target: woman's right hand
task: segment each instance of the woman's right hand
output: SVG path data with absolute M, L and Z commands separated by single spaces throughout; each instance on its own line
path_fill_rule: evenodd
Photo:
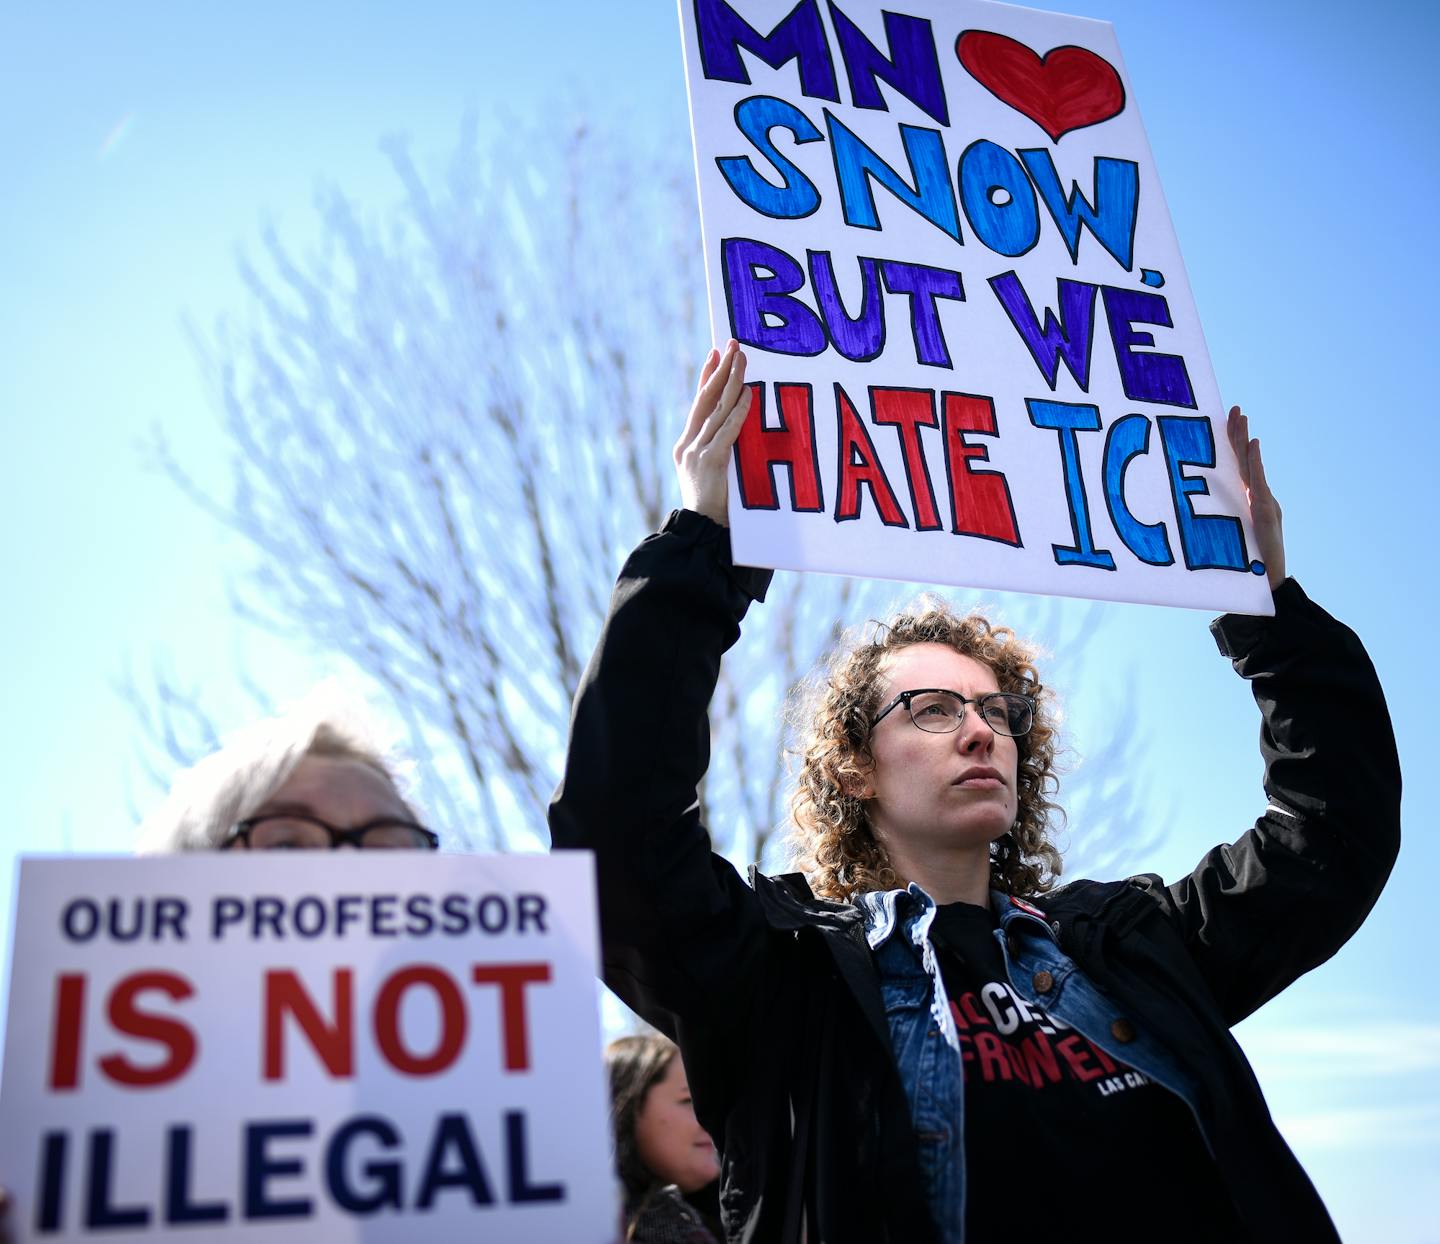
M 697 392 L 684 428 L 673 451 L 683 507 L 701 514 L 722 525 L 728 525 L 728 465 L 732 449 L 751 406 L 751 392 L 744 385 L 746 359 L 733 338 L 722 352 L 712 349 L 704 361 Z

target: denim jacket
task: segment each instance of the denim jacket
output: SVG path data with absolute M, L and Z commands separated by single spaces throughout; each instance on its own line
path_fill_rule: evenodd
M 916 883 L 905 889 L 868 893 L 855 899 L 864 914 L 866 934 L 879 974 L 891 1041 L 910 1110 L 930 1205 L 943 1240 L 964 1241 L 966 1205 L 964 1087 L 959 1036 L 929 930 L 936 911 L 935 901 Z M 1196 1085 L 1174 1057 L 1146 1028 L 1137 1029 L 1059 948 L 1043 911 L 993 890 L 989 899 L 1001 925 L 995 931 L 1011 987 L 1031 1005 L 1078 1032 L 1119 1062 L 1126 1063 L 1185 1100 L 1194 1111 Z M 1050 975 L 1043 993 L 1034 984 L 1042 970 Z

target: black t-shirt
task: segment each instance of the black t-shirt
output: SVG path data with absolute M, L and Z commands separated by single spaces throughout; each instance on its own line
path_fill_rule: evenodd
M 971 1244 L 1013 1239 L 1021 1224 L 1044 1218 L 1066 1239 L 1068 1229 L 1103 1228 L 1109 1240 L 1228 1241 L 1245 1237 L 1191 1111 L 1182 1099 L 1023 1000 L 1009 985 L 995 935 L 996 919 L 988 908 L 956 902 L 939 907 L 931 930 L 959 1036 L 964 1077 L 967 1178 L 967 1241 Z

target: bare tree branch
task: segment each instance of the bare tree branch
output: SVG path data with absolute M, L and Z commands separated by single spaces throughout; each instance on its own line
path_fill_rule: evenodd
M 153 456 L 196 506 L 246 538 L 255 556 L 233 594 L 242 618 L 348 660 L 391 699 L 423 767 L 421 801 L 448 817 L 451 834 L 477 847 L 504 848 L 542 836 L 546 803 L 560 772 L 571 694 L 602 621 L 610 579 L 634 541 L 660 524 L 673 492 L 669 451 L 695 382 L 690 368 L 704 347 L 701 256 L 689 170 L 645 164 L 586 126 L 559 143 L 526 133 L 483 150 L 470 123 L 444 173 L 423 174 L 402 142 L 384 144 L 404 195 L 397 210 L 377 221 L 335 188 L 318 196 L 323 241 L 314 254 L 300 255 L 272 228 L 261 234 L 258 260 L 242 259 L 247 326 L 224 323 L 196 341 L 234 457 L 231 494 L 217 498 L 190 476 L 157 431 Z M 773 855 L 785 813 L 782 705 L 791 689 L 847 624 L 882 614 L 912 588 L 809 574 L 778 577 L 769 604 L 752 612 L 746 640 L 727 661 L 712 710 L 716 757 L 702 795 L 718 845 L 738 860 Z M 130 679 L 124 689 L 148 737 L 170 758 L 214 745 L 199 699 L 166 674 L 143 691 Z M 1073 812 L 1088 823 L 1133 824 L 1136 793 L 1112 761 L 1140 744 L 1123 714 L 1112 737 L 1093 746 Z M 1088 630 L 1048 603 L 1017 605 L 1016 627 L 1056 634 L 1056 660 L 1077 662 Z M 1092 827 L 1087 844 L 1108 840 Z

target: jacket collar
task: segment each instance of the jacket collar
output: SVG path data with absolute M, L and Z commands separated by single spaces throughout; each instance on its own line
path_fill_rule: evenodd
M 771 876 L 760 872 L 753 864 L 749 871 L 749 880 L 759 899 L 770 927 L 785 931 L 816 927 L 829 928 L 847 933 L 862 926 L 863 917 L 853 904 L 836 902 L 815 896 L 803 874 L 793 873 Z
M 855 903 L 864 915 L 866 940 L 872 950 L 879 949 L 899 928 L 905 928 L 912 944 L 918 945 L 927 936 L 937 905 L 931 897 L 918 883 L 913 882 L 904 889 L 870 892 L 857 897 Z M 1048 937 L 1054 938 L 1045 912 L 1031 902 L 992 889 L 989 894 L 991 910 L 996 916 L 1002 930 L 1009 931 L 1012 925 L 1023 922 L 1035 925 Z

